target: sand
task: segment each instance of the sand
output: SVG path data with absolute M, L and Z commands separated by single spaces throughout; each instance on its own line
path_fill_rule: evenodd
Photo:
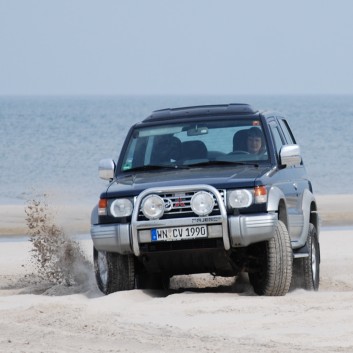
M 282 297 L 259 297 L 253 293 L 246 277 L 222 279 L 215 279 L 209 275 L 180 276 L 172 278 L 171 289 L 163 291 L 149 291 L 137 290 L 115 293 L 108 296 L 102 295 L 96 286 L 91 265 L 87 265 L 88 278 L 85 283 L 76 286 L 50 285 L 35 278 L 31 261 L 31 243 L 23 236 L 13 237 L 20 231 L 11 232 L 13 226 L 22 216 L 2 205 L 1 212 L 8 209 L 7 226 L 11 235 L 0 237 L 0 352 L 200 352 L 353 352 L 353 227 L 323 227 L 320 236 L 322 260 L 321 267 L 321 286 L 318 292 L 295 290 Z M 327 225 L 334 225 L 333 219 L 342 225 L 352 224 L 352 198 L 344 197 L 346 204 L 342 205 L 339 197 L 328 196 L 322 199 L 321 207 L 323 212 L 327 211 Z M 88 236 L 79 241 L 90 262 L 92 245 Z M 88 207 L 75 217 L 78 230 L 83 225 L 85 212 L 89 213 Z M 344 211 L 344 220 L 340 221 L 339 205 Z M 66 228 L 72 231 L 72 223 L 65 223 Z

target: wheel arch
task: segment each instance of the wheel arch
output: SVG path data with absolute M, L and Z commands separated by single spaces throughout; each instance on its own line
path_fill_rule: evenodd
M 313 224 L 316 229 L 317 234 L 318 238 L 319 236 L 320 220 L 318 212 L 317 205 L 315 199 L 311 201 L 310 208 L 310 212 L 309 223 Z
M 267 210 L 269 212 L 276 212 L 278 215 L 278 220 L 282 221 L 288 229 L 289 224 L 288 223 L 287 207 L 286 203 L 285 196 L 281 190 L 277 187 L 272 186 L 269 191 L 268 195 Z
M 302 232 L 296 245 L 296 248 L 302 247 L 306 244 L 309 231 L 309 224 L 312 223 L 315 227 L 318 235 L 319 233 L 319 220 L 315 198 L 311 191 L 307 189 L 303 192 L 302 202 L 303 224 Z

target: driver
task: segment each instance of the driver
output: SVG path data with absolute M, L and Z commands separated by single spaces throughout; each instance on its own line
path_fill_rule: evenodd
M 249 129 L 247 137 L 247 149 L 249 153 L 254 154 L 259 154 L 263 152 L 265 147 L 264 144 L 264 140 L 262 131 L 259 128 L 253 127 Z

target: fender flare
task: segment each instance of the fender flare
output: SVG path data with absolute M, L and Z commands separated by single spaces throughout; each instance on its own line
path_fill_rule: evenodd
M 284 194 L 282 191 L 282 190 L 275 186 L 272 186 L 269 190 L 268 192 L 267 209 L 268 212 L 278 212 L 278 206 L 281 200 L 283 200 L 286 206 L 286 199 Z
M 295 248 L 299 248 L 304 246 L 306 244 L 309 230 L 310 219 L 311 213 L 311 205 L 313 202 L 316 206 L 316 201 L 314 195 L 307 189 L 305 189 L 303 194 L 302 201 L 303 223 L 303 229 L 301 234 L 296 244 Z M 319 229 L 317 229 L 317 234 L 319 234 Z M 318 227 L 318 223 L 314 226 Z M 316 212 L 316 208 L 315 206 L 315 210 Z
M 279 218 L 286 226 L 288 230 L 289 223 L 288 225 L 287 206 L 286 199 L 284 194 L 281 189 L 275 186 L 273 186 L 269 189 L 268 193 L 267 210 L 267 212 L 275 212 L 279 214 Z M 280 207 L 281 201 L 283 204 L 285 209 L 284 212 L 280 212 Z
M 303 224 L 303 228 L 299 238 L 292 245 L 294 249 L 303 247 L 306 243 L 308 235 L 310 219 L 311 215 L 311 204 L 313 203 L 316 205 L 316 201 L 314 195 L 307 189 L 305 189 L 303 194 L 302 201 Z M 282 200 L 287 208 L 285 196 L 281 190 L 278 187 L 272 186 L 268 193 L 267 212 L 278 212 L 279 205 Z M 288 229 L 288 224 L 287 213 L 284 222 Z M 318 227 L 318 223 L 317 221 L 316 227 Z M 319 233 L 319 229 L 317 229 L 318 235 Z M 316 206 L 314 210 L 316 211 Z

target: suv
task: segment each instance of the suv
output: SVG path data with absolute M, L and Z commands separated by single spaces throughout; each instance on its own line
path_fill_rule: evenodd
M 258 295 L 278 296 L 285 295 L 291 287 L 317 290 L 319 286 L 320 249 L 319 244 L 319 219 L 312 187 L 303 164 L 299 148 L 286 120 L 277 113 L 255 111 L 247 104 L 199 106 L 154 111 L 149 117 L 131 127 L 117 162 L 105 159 L 99 163 L 99 177 L 110 181 L 107 189 L 101 194 L 98 205 L 93 209 L 91 219 L 91 234 L 94 246 L 94 264 L 98 287 L 104 294 L 138 288 L 167 288 L 171 277 L 175 275 L 201 273 L 210 273 L 216 276 L 236 276 L 242 272 L 248 273 L 250 283 Z

